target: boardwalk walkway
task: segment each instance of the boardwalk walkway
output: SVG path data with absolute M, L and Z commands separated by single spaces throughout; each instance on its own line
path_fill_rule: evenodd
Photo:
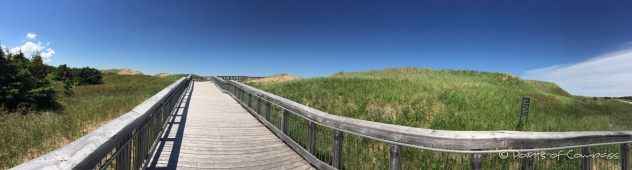
M 205 82 L 196 82 L 185 97 L 176 116 L 169 120 L 165 133 L 149 163 L 149 169 L 314 169 L 309 164 L 293 151 L 244 109 L 230 96 L 221 92 L 213 83 Z

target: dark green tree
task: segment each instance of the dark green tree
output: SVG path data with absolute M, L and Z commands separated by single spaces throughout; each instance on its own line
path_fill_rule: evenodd
M 32 103 L 36 106 L 47 108 L 55 107 L 57 103 L 56 104 L 55 97 L 56 93 L 54 89 L 50 83 L 46 78 L 46 68 L 41 56 L 38 52 L 31 57 L 31 62 L 30 69 L 32 77 L 31 78 L 31 90 L 28 91 L 29 97 L 33 101 L 29 102 Z
M 60 82 L 65 83 L 67 79 L 72 77 L 71 73 L 71 69 L 65 64 L 61 64 L 63 65 L 58 66 L 58 68 L 53 72 L 51 77 L 52 77 L 53 80 L 62 81 Z
M 31 109 L 29 108 L 48 109 L 60 106 L 55 100 L 55 92 L 50 83 L 46 78 L 46 74 L 44 65 L 41 56 L 37 53 L 31 57 L 31 59 L 26 58 L 20 50 L 17 54 L 13 54 L 7 51 L 7 53 L 1 52 L 0 69 L 2 69 L 0 76 L 1 81 L 0 85 L 0 104 L 10 110 Z
M 86 85 L 101 84 L 103 83 L 102 78 L 101 72 L 95 68 L 85 67 L 79 70 L 79 77 L 83 80 L 82 85 Z

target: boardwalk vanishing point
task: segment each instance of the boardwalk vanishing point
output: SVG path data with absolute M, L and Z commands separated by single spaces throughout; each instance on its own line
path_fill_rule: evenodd
M 303 159 L 272 133 L 230 96 L 222 92 L 211 82 L 199 82 L 193 84 L 192 88 L 186 94 L 183 101 L 180 105 L 177 114 L 170 119 L 164 135 L 161 139 L 156 152 L 152 156 L 147 169 L 313 169 L 313 167 Z
M 209 76 L 210 82 L 192 82 L 192 75 L 180 79 L 148 99 L 130 111 L 63 147 L 11 169 L 219 169 L 320 169 L 324 170 L 349 169 L 388 169 L 392 170 L 413 169 L 517 169 L 617 169 L 628 170 L 632 169 L 631 161 L 632 131 L 533 132 L 511 131 L 451 131 L 402 126 L 332 115 L 290 100 L 238 82 L 256 78 L 244 76 Z M 493 156 L 508 151 L 515 153 L 555 152 L 561 150 L 574 150 L 583 155 L 606 152 L 616 154 L 618 159 L 594 159 L 589 157 L 540 162 L 531 157 L 504 160 Z

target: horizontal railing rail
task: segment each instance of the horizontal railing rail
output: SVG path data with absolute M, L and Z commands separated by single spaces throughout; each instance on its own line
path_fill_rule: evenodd
M 364 169 L 368 168 L 387 169 L 452 169 L 456 168 L 473 169 L 497 169 L 534 169 L 534 167 L 545 167 L 549 169 L 569 169 L 580 168 L 585 169 L 604 168 L 630 169 L 630 143 L 632 143 L 632 131 L 595 131 L 573 132 L 529 132 L 507 131 L 455 131 L 418 128 L 388 124 L 331 115 L 270 93 L 245 85 L 236 81 L 225 80 L 220 77 L 211 77 L 213 83 L 231 96 L 292 148 L 314 166 L 321 169 Z M 534 163 L 536 159 L 556 154 L 547 154 L 543 152 L 557 152 L 557 160 L 546 160 Z M 596 162 L 595 153 L 610 152 L 609 157 Z M 562 150 L 570 150 L 562 160 Z
M 266 77 L 258 77 L 254 76 L 256 77 L 250 76 L 215 76 L 224 80 L 228 80 L 241 81 L 245 81 L 254 80 L 264 78 Z
M 187 78 L 183 77 L 137 106 L 131 111 L 113 120 L 84 136 L 63 147 L 15 167 L 12 169 L 144 169 L 148 162 L 149 157 L 155 149 L 157 141 L 163 132 L 162 129 L 166 124 L 168 119 L 173 113 L 177 112 L 178 103 L 182 101 L 191 83 L 191 74 Z

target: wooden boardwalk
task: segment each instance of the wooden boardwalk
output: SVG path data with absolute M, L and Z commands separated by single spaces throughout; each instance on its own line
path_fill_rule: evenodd
M 303 159 L 272 133 L 249 113 L 229 95 L 221 92 L 213 83 L 205 82 L 196 82 L 186 96 L 178 111 L 177 115 L 170 119 L 164 134 L 155 153 L 150 160 L 148 169 L 313 169 L 313 167 Z

